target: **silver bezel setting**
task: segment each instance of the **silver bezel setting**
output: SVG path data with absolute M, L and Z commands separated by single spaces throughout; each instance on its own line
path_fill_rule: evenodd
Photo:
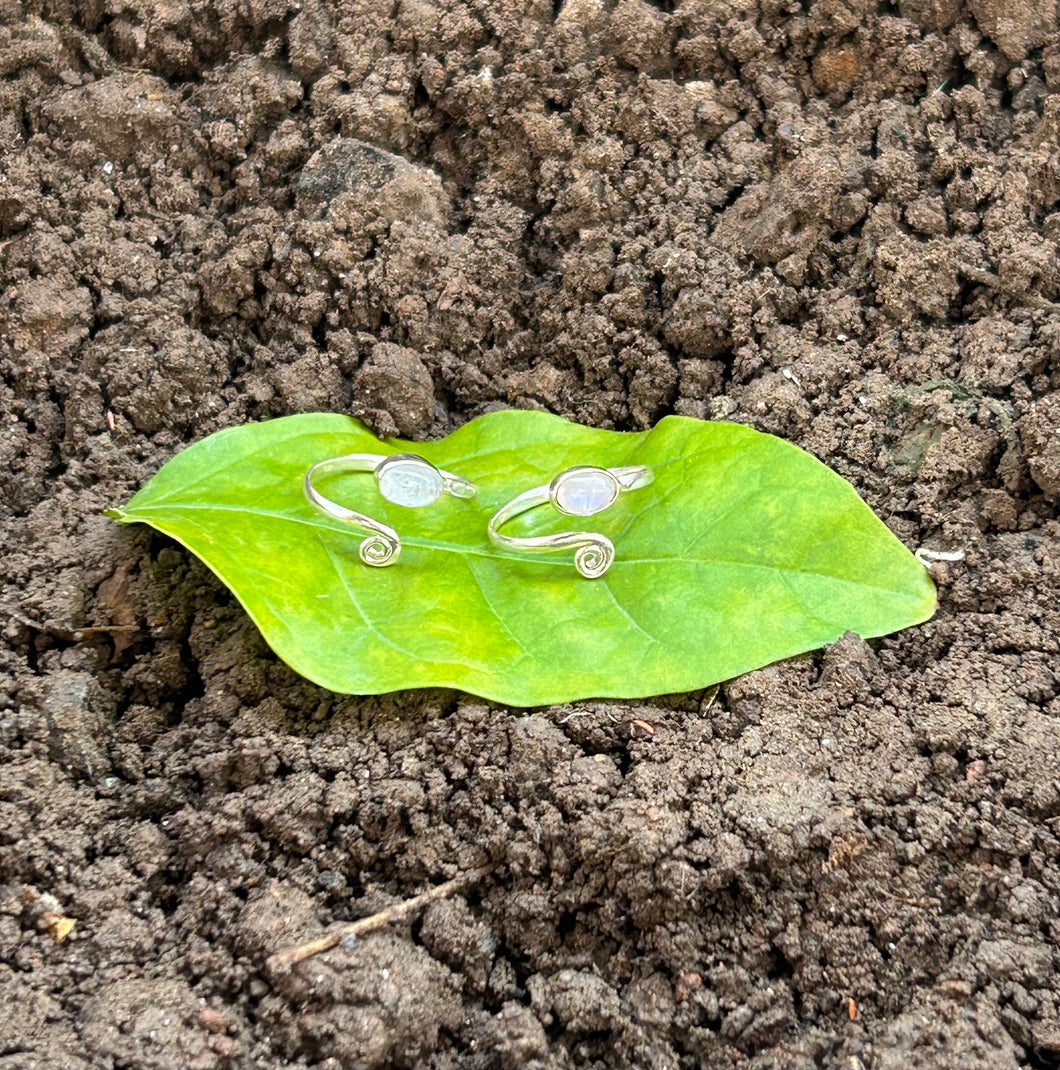
M 564 515 L 585 517 L 594 515 L 607 509 L 616 502 L 622 486 L 612 473 L 607 470 L 595 466 L 581 465 L 571 467 L 556 475 L 549 485 L 549 499 L 554 507 Z M 601 485 L 607 488 L 608 497 L 606 502 L 589 510 L 577 510 L 566 507 L 561 500 L 564 486 L 579 476 L 587 474 L 599 478 Z
M 411 508 L 422 508 L 435 503 L 441 498 L 445 490 L 445 479 L 435 466 L 420 456 L 408 453 L 391 455 L 379 463 L 374 472 L 379 492 L 387 501 L 400 506 Z M 426 491 L 425 500 L 408 501 L 401 498 L 389 484 L 390 480 L 402 473 L 414 473 L 426 478 L 424 485 Z

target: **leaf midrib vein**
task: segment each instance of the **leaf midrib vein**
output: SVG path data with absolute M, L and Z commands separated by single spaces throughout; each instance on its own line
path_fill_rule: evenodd
M 728 558 L 713 557 L 691 558 L 659 555 L 650 557 L 617 557 L 611 568 L 624 568 L 638 564 L 730 565 L 737 567 L 814 576 L 838 583 L 900 596 L 906 593 L 900 590 L 815 570 L 775 564 L 764 564 Z M 256 515 L 271 519 L 306 525 L 316 530 L 342 534 L 351 530 L 319 520 L 276 511 L 240 506 L 204 503 L 200 504 L 185 503 L 167 506 L 166 513 L 182 511 L 226 511 Z M 402 536 L 402 546 L 492 558 L 504 557 L 524 563 L 555 566 L 555 562 L 548 559 L 501 553 L 490 548 L 456 543 L 448 543 L 415 536 Z M 134 520 L 149 522 L 150 513 L 146 510 L 139 514 L 126 512 L 125 516 Z

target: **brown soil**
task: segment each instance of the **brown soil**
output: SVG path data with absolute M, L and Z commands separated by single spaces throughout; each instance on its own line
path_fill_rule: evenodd
M 1055 1067 L 1060 1064 L 1060 778 L 1060 523 L 1060 45 L 1054 0 L 812 0 L 617 0 L 505 5 L 497 0 L 273 0 L 180 4 L 0 0 L 0 225 L 4 622 L 0 698 L 0 1068 L 459 1067 Z M 670 412 L 745 422 L 795 441 L 848 478 L 907 545 L 965 551 L 964 562 L 937 566 L 942 608 L 932 623 L 869 645 L 850 635 L 831 650 L 749 674 L 714 693 L 514 711 L 444 691 L 344 699 L 307 684 L 274 658 L 226 591 L 191 557 L 164 539 L 104 519 L 182 445 L 237 422 L 317 409 L 361 413 L 379 432 L 436 437 L 478 413 L 502 406 L 542 407 L 599 427 L 642 428 Z M 415 919 L 279 972 L 265 967 L 269 954 L 489 862 L 493 875 Z

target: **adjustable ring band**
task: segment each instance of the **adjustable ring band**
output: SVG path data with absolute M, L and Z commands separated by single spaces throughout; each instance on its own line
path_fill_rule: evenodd
M 653 483 L 654 475 L 649 466 L 636 465 L 605 469 L 589 466 L 576 466 L 559 473 L 550 483 L 524 492 L 500 508 L 492 517 L 487 528 L 493 545 L 519 553 L 544 554 L 571 548 L 575 550 L 574 563 L 580 574 L 587 578 L 598 578 L 607 572 L 616 556 L 612 541 L 602 534 L 582 531 L 564 532 L 546 536 L 518 537 L 503 534 L 499 529 L 510 520 L 536 507 L 550 503 L 561 513 L 572 516 L 590 516 L 609 508 L 622 492 L 639 489 Z
M 460 476 L 439 469 L 417 454 L 378 455 L 374 454 L 348 454 L 325 459 L 312 465 L 305 474 L 304 491 L 307 499 L 317 508 L 333 518 L 359 526 L 371 533 L 359 546 L 359 555 L 365 564 L 375 567 L 385 567 L 397 560 L 401 547 L 400 537 L 393 528 L 364 514 L 345 507 L 324 496 L 315 486 L 314 477 L 326 472 L 374 472 L 379 493 L 390 502 L 409 508 L 420 508 L 435 503 L 445 492 L 462 499 L 473 498 L 477 492 L 475 484 Z

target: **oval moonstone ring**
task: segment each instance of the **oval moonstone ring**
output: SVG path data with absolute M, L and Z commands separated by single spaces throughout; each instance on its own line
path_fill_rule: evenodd
M 312 465 L 306 473 L 303 484 L 305 496 L 319 510 L 332 517 L 365 529 L 371 534 L 361 542 L 359 555 L 364 563 L 376 567 L 391 565 L 397 558 L 401 549 L 400 538 L 395 529 L 368 516 L 341 505 L 324 496 L 316 487 L 314 479 L 325 472 L 370 472 L 374 474 L 379 492 L 390 503 L 409 508 L 420 508 L 433 504 L 445 493 L 464 499 L 473 498 L 478 490 L 471 481 L 452 473 L 440 470 L 419 455 L 406 453 L 387 456 L 374 454 L 350 454 L 327 458 Z
M 580 464 L 562 471 L 548 484 L 524 492 L 499 509 L 490 520 L 488 531 L 491 541 L 498 547 L 521 553 L 539 554 L 574 548 L 574 563 L 579 573 L 586 578 L 598 578 L 607 572 L 616 556 L 613 544 L 605 535 L 591 532 L 564 532 L 546 536 L 519 537 L 503 534 L 499 529 L 508 521 L 538 506 L 550 503 L 563 515 L 585 517 L 602 512 L 614 504 L 620 493 L 645 487 L 654 480 L 651 467 L 638 465 L 606 469 Z
M 432 504 L 441 497 L 445 489 L 445 481 L 438 469 L 417 455 L 409 454 L 398 454 L 387 457 L 376 466 L 374 473 L 380 493 L 390 502 L 412 508 L 419 508 Z
M 590 516 L 609 508 L 617 499 L 620 489 L 619 480 L 608 470 L 587 466 L 576 466 L 559 473 L 549 485 L 549 498 L 560 512 L 573 516 Z

